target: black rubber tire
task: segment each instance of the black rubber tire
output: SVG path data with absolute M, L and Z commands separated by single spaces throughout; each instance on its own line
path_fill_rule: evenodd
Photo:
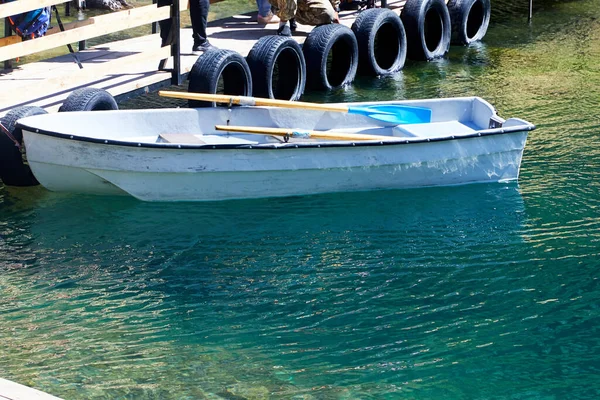
M 296 40 L 290 37 L 270 35 L 259 39 L 251 49 L 246 59 L 251 72 L 254 96 L 259 97 L 286 100 L 298 100 L 303 94 L 306 83 L 306 64 L 302 49 Z
M 491 7 L 490 0 L 450 0 L 447 4 L 450 16 L 452 29 L 451 40 L 451 44 L 462 45 L 466 45 L 481 40 L 486 34 L 489 24 L 491 12 Z
M 252 78 L 250 70 L 245 58 L 238 53 L 232 50 L 222 49 L 211 49 L 200 56 L 193 66 L 189 76 L 189 81 L 188 92 L 193 93 L 226 94 L 240 96 L 252 96 Z M 187 105 L 191 108 L 206 107 L 215 107 L 217 103 L 195 100 L 189 100 Z
M 339 24 L 328 24 L 315 27 L 304 41 L 303 51 L 306 62 L 307 74 L 307 87 L 317 90 L 332 90 L 348 85 L 355 79 L 358 63 L 358 46 L 355 35 L 350 28 Z
M 58 111 L 61 112 L 84 111 L 93 111 L 118 110 L 118 106 L 113 96 L 105 90 L 97 88 L 87 87 L 73 91 L 62 104 Z
M 12 140 L 11 140 L 2 129 L 0 132 L 0 178 L 5 185 L 10 186 L 34 186 L 40 184 L 33 175 L 28 165 L 24 162 L 22 153 Z M 16 127 L 17 120 L 25 117 L 47 113 L 44 109 L 34 106 L 24 106 L 9 111 L 0 121 L 13 137 L 23 147 L 23 139 L 22 130 Z
M 426 60 L 426 61 L 445 56 L 449 49 L 451 36 L 451 26 L 449 12 L 444 0 L 407 0 L 400 16 L 406 30 L 407 42 L 407 57 L 414 60 Z
M 389 9 L 374 8 L 361 11 L 351 28 L 357 38 L 359 56 L 358 73 L 368 75 L 383 76 L 392 74 L 403 68 L 406 58 L 406 48 L 407 42 L 405 30 L 402 21 L 396 13 Z

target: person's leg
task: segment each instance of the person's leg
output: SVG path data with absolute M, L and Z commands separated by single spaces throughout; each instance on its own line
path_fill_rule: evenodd
M 290 28 L 288 22 L 289 20 L 294 18 L 296 13 L 297 7 L 297 0 L 276 0 L 277 16 L 280 20 L 280 25 L 277 31 L 278 35 L 291 36 Z
M 329 0 L 298 0 L 298 9 L 296 13 L 296 19 L 299 23 L 307 25 L 320 25 L 332 23 L 337 17 L 334 9 Z
M 207 37 L 206 30 L 207 24 L 207 20 L 210 4 L 209 0 L 190 0 L 190 17 L 191 19 L 194 43 L 194 49 L 199 46 L 201 46 L 208 42 Z
M 270 0 L 256 0 L 257 7 L 258 13 L 259 16 L 266 17 L 270 15 L 271 13 L 271 5 L 269 1 Z
M 257 19 L 257 23 L 262 24 L 276 23 L 280 22 L 279 18 L 273 13 L 271 4 L 270 4 L 269 0 L 256 0 L 258 12 Z
M 160 32 L 161 42 L 161 46 L 165 46 L 167 43 L 167 39 L 170 31 L 171 25 L 171 19 L 165 19 L 167 20 L 163 20 L 159 21 Z M 172 1 L 173 0 L 158 0 L 157 3 L 158 7 L 169 5 L 171 5 Z

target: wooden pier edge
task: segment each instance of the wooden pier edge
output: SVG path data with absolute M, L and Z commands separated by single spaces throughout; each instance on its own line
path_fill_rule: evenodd
M 0 400 L 62 400 L 57 397 L 36 389 L 17 383 L 1 378 L 0 379 Z

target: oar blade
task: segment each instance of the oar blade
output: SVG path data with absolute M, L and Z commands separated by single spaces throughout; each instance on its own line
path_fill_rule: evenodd
M 403 124 L 426 123 L 431 122 L 431 110 L 427 108 L 389 104 L 378 105 L 361 107 L 348 107 L 348 112 L 351 113 L 365 115 L 371 118 L 386 122 L 397 124 Z

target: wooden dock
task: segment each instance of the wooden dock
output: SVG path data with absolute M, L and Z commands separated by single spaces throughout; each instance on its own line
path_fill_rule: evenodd
M 77 52 L 83 68 L 79 68 L 71 54 L 67 54 L 38 62 L 20 65 L 11 71 L 0 71 L 0 86 L 2 93 L 0 100 L 0 117 L 15 107 L 30 105 L 40 106 L 50 112 L 57 111 L 64 100 L 73 90 L 83 87 L 93 87 L 105 89 L 118 100 L 153 91 L 171 84 L 171 73 L 167 71 L 159 71 L 157 60 L 171 56 L 169 47 L 161 48 L 159 34 L 153 34 L 105 44 Z M 261 36 L 276 34 L 278 24 L 260 25 L 256 23 L 256 13 L 234 16 L 209 23 L 207 33 L 210 41 L 215 47 L 234 50 L 245 56 Z M 181 72 L 184 77 L 188 74 L 198 57 L 190 52 L 193 44 L 191 29 L 180 29 Z M 298 24 L 298 29 L 293 36 L 298 42 L 302 43 L 313 27 Z M 345 11 L 340 14 L 341 24 L 351 26 L 359 11 Z M 399 11 L 406 0 L 388 1 L 388 8 Z M 165 66 L 169 69 L 172 64 L 172 57 Z
M 61 400 L 60 398 L 53 396 L 41 391 L 4 379 L 0 378 L 0 400 Z

